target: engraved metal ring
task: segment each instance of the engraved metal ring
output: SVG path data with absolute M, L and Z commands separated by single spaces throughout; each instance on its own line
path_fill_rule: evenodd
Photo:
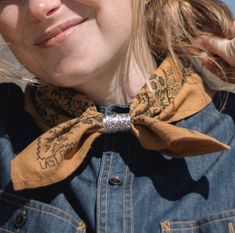
M 105 132 L 106 134 L 120 132 L 125 132 L 130 130 L 131 123 L 131 119 L 129 114 L 106 114 L 103 119 L 103 122 L 105 126 Z

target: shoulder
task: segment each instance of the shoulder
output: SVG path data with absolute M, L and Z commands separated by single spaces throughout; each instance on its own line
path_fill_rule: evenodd
M 24 95 L 23 91 L 20 86 L 19 86 L 14 83 L 1 83 L 0 86 L 0 110 L 1 114 L 6 116 L 9 113 L 13 111 L 16 112 L 23 108 L 24 104 Z
M 15 153 L 18 153 L 30 143 L 38 136 L 42 133 L 38 128 L 29 114 L 25 111 L 24 106 L 24 93 L 21 87 L 13 83 L 2 83 L 0 86 L 0 117 L 6 133 L 8 134 L 12 144 Z

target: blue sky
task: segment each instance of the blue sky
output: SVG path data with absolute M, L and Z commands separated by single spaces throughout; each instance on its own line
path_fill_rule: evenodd
M 232 11 L 233 11 L 235 17 L 235 0 L 224 0 L 225 3 L 229 6 Z

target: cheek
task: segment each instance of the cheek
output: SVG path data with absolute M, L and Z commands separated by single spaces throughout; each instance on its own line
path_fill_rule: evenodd
M 131 30 L 132 19 L 131 14 L 131 9 L 129 1 L 127 0 L 112 1 L 108 0 L 110 2 L 103 6 L 103 15 L 101 10 L 100 19 L 98 14 L 97 16 L 98 18 L 98 22 L 99 20 L 101 21 L 101 25 L 103 24 L 111 33 L 111 35 L 114 31 L 117 36 L 118 34 L 118 38 L 130 36 Z
M 19 32 L 18 28 L 19 22 L 19 6 L 15 5 L 8 5 L 10 6 L 1 7 L 0 10 L 0 30 L 1 34 L 6 41 L 10 43 L 13 43 L 18 40 L 19 36 Z
M 26 41 L 24 37 L 25 32 L 24 29 L 26 24 L 24 23 L 26 22 L 24 16 L 23 7 L 19 4 L 11 4 L 13 5 L 8 5 L 4 7 L 0 8 L 0 33 L 1 35 L 8 44 L 9 42 L 9 47 L 12 51 L 13 53 L 21 63 L 24 63 L 30 52 L 26 45 Z
M 96 9 L 100 8 L 100 5 L 102 1 L 100 0 L 74 0 L 75 3 L 78 2 L 82 4 Z

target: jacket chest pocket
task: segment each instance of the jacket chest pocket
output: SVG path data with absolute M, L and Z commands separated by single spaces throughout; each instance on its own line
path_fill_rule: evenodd
M 32 200 L 22 199 L 21 197 L 17 196 L 7 193 L 0 192 L 0 233 L 14 233 L 18 232 L 25 233 L 84 233 L 86 232 L 86 225 L 82 220 L 77 217 L 76 218 L 67 213 L 63 209 L 44 203 Z
M 216 214 L 210 215 L 200 220 L 184 221 L 172 221 L 168 220 L 161 223 L 161 232 L 164 233 L 235 233 L 235 210 L 225 210 L 227 211 L 223 211 Z

